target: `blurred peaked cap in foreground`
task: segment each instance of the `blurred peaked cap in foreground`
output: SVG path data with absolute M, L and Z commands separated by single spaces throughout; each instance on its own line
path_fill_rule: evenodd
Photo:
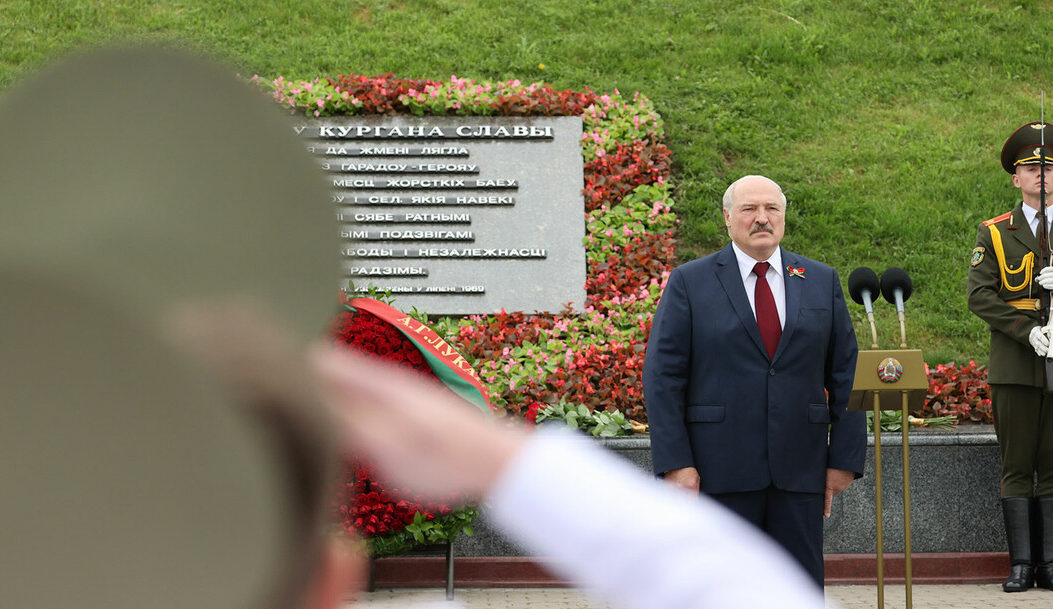
M 322 175 L 276 104 L 237 78 L 232 69 L 176 49 L 108 48 L 69 57 L 0 96 L 0 182 L 3 186 L 0 255 L 2 259 L 83 280 L 133 311 L 156 311 L 169 302 L 233 294 L 266 303 L 303 340 L 322 331 L 331 314 L 339 280 L 337 228 Z
M 1050 124 L 1039 121 L 1034 121 L 1026 124 L 1017 129 L 1007 140 L 1003 147 L 1000 158 L 1003 167 L 1009 174 L 1014 174 L 1018 165 L 1040 164 L 1040 162 L 1053 163 L 1053 129 Z
M 337 274 L 336 223 L 327 205 L 323 179 L 275 105 L 222 67 L 180 51 L 140 48 L 100 50 L 67 59 L 0 96 L 0 383 L 4 396 L 0 410 L 0 607 L 107 609 L 190 607 L 197 609 L 288 609 L 314 563 L 329 507 L 322 481 L 331 452 L 318 424 L 292 368 L 303 363 L 300 347 L 324 329 L 333 309 Z M 215 361 L 194 361 L 171 341 L 169 309 L 232 298 L 255 304 L 281 322 L 252 324 L 227 309 L 221 338 L 244 363 L 237 379 Z M 289 331 L 290 341 L 268 343 L 266 330 Z
M 311 564 L 320 536 L 308 540 L 298 521 L 304 517 L 292 490 L 298 485 L 266 426 L 251 417 L 249 409 L 231 407 L 228 392 L 193 366 L 153 329 L 153 324 L 62 280 L 0 267 L 0 383 L 4 395 L 0 428 L 0 482 L 5 498 L 0 503 L 0 608 L 36 608 L 125 609 L 193 607 L 198 609 L 275 608 L 270 601 L 302 590 L 302 579 L 295 581 L 296 563 Z

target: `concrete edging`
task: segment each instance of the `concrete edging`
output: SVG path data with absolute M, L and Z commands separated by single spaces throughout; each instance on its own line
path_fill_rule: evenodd
M 544 559 L 519 556 L 466 557 L 454 557 L 454 587 L 471 588 L 530 588 L 569 587 L 568 582 L 546 571 Z M 1009 562 L 1007 553 L 928 553 L 912 555 L 912 584 L 980 584 L 1001 582 L 1008 572 Z M 401 556 L 378 559 L 375 565 L 375 582 L 377 588 L 441 588 L 445 586 L 446 571 L 444 558 L 429 556 Z M 876 557 L 872 554 L 838 554 L 826 556 L 826 585 L 876 585 Z M 889 585 L 904 584 L 904 554 L 886 554 L 885 559 L 885 583 Z

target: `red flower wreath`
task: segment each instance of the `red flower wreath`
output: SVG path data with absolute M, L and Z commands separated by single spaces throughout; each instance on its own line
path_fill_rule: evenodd
M 463 498 L 451 495 L 446 502 L 425 501 L 409 489 L 395 487 L 378 478 L 371 464 L 359 458 L 349 458 L 345 465 L 339 485 L 335 508 L 337 520 L 342 528 L 366 539 L 374 555 L 396 554 L 418 543 L 433 543 L 452 540 L 459 532 L 471 533 L 468 525 L 475 519 L 476 511 L 471 507 L 453 508 L 464 503 Z M 335 345 L 354 348 L 422 375 L 436 378 L 424 357 L 414 344 L 392 325 L 367 311 L 346 309 L 337 314 L 328 332 Z M 428 535 L 422 535 L 420 523 L 434 523 L 428 529 Z

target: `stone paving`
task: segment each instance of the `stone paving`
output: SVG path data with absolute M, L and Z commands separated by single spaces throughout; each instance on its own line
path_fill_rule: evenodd
M 1053 590 L 1035 589 L 1025 592 L 1008 594 L 1002 591 L 1000 583 L 979 585 L 912 585 L 912 607 L 918 609 L 990 609 L 994 607 L 1001 609 L 1033 609 L 1053 607 Z M 874 609 L 877 605 L 876 586 L 833 586 L 826 588 L 827 601 L 835 601 L 841 609 Z M 906 609 L 904 586 L 885 586 L 884 605 L 886 609 Z
M 1003 609 L 1050 609 L 1053 605 L 1053 591 L 1034 589 L 1028 592 L 1008 594 L 1002 592 L 1000 584 L 979 585 L 916 585 L 912 587 L 912 607 L 918 609 L 989 609 L 994 606 Z M 493 588 L 481 589 L 465 588 L 455 590 L 455 602 L 466 609 L 615 609 L 612 605 L 590 602 L 577 590 L 562 588 L 530 589 Z M 441 609 L 445 604 L 443 589 L 380 589 L 371 593 L 363 593 L 359 599 L 346 605 L 344 609 L 395 609 L 425 606 L 429 609 Z M 832 586 L 825 589 L 829 607 L 845 609 L 875 609 L 877 605 L 876 586 Z M 885 586 L 885 609 L 906 609 L 904 586 Z

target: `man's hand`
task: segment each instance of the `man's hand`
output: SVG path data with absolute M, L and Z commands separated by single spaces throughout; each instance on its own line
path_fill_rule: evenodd
M 1029 336 L 1029 341 L 1034 350 L 1039 357 L 1046 357 L 1049 351 L 1050 341 L 1049 328 L 1039 325 L 1031 329 Z
M 831 514 L 831 506 L 833 497 L 849 487 L 855 481 L 855 473 L 850 471 L 828 468 L 826 471 L 826 477 L 824 507 L 824 517 L 829 517 Z
M 408 373 L 390 364 L 342 349 L 331 348 L 320 341 L 311 354 L 311 369 L 319 384 L 323 401 L 335 415 L 336 428 L 350 453 L 368 458 L 386 479 L 431 499 L 438 499 L 457 492 L 476 498 L 485 495 L 527 441 L 524 433 L 495 425 L 491 419 L 451 391 L 444 391 L 439 384 Z
M 1049 290 L 1053 290 L 1053 265 L 1042 268 L 1036 277 L 1036 282 L 1044 289 Z
M 687 467 L 668 471 L 663 474 L 663 479 L 675 486 L 684 488 L 698 493 L 700 489 L 700 476 L 696 468 L 692 467 Z

